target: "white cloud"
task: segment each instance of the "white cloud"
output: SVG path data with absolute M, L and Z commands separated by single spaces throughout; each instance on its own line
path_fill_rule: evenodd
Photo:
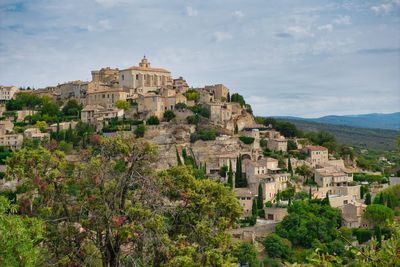
M 121 4 L 126 3 L 129 1 L 127 0 L 95 0 L 96 2 L 104 7 L 109 8 L 107 7 L 112 7 L 117 6 Z
M 395 9 L 399 7 L 400 7 L 400 0 L 396 0 L 383 4 L 375 6 L 372 6 L 371 9 L 373 11 L 377 14 L 385 14 L 389 13 Z
M 216 42 L 221 42 L 232 39 L 234 37 L 228 32 L 224 32 L 218 31 L 214 33 L 214 38 Z
M 299 26 L 292 26 L 287 28 L 287 32 L 294 37 L 299 38 L 313 37 L 314 35 L 309 29 Z
M 233 12 L 232 15 L 234 17 L 240 19 L 244 17 L 244 13 L 242 11 L 238 10 L 237 10 Z
M 339 16 L 338 18 L 334 20 L 334 24 L 335 23 L 339 25 L 349 25 L 353 22 L 351 22 L 351 17 L 349 16 Z
M 327 25 L 322 25 L 318 27 L 318 30 L 323 31 L 331 32 L 333 29 L 334 28 L 332 24 L 325 24 Z
M 198 15 L 198 11 L 195 9 L 191 7 L 186 7 L 186 15 L 190 17 L 193 17 Z

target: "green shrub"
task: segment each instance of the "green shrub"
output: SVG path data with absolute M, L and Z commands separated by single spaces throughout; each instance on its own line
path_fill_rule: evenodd
M 165 120 L 169 122 L 170 121 L 176 117 L 175 113 L 173 111 L 169 110 L 168 110 L 164 112 L 163 117 Z
M 245 144 L 253 144 L 255 139 L 255 138 L 247 136 L 241 136 L 239 137 L 240 141 L 241 141 Z
M 191 142 L 193 143 L 197 141 L 197 140 L 201 140 L 206 141 L 215 140 L 216 138 L 219 134 L 218 132 L 212 129 L 200 129 L 191 135 Z
M 187 117 L 186 119 L 188 123 L 188 124 L 192 124 L 195 125 L 199 124 L 201 120 L 200 116 L 196 114 L 197 115 L 192 115 Z
M 154 116 L 152 116 L 147 120 L 147 124 L 150 125 L 158 125 L 160 122 L 158 118 L 159 117 L 152 115 Z
M 356 228 L 354 229 L 353 230 L 353 234 L 357 239 L 360 244 L 366 242 L 370 240 L 373 234 L 372 230 L 368 229 L 360 228 Z
M 134 132 L 134 134 L 135 134 L 137 138 L 144 137 L 145 131 L 145 125 L 143 124 L 139 124 L 141 125 L 138 125 Z

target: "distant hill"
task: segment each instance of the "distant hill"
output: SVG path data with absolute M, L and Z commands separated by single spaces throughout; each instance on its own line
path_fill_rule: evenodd
M 278 118 L 279 121 L 286 121 L 290 122 L 294 124 L 300 129 L 306 132 L 313 131 L 319 131 L 323 130 L 334 134 L 339 143 L 347 144 L 347 145 L 364 148 L 376 150 L 392 150 L 396 149 L 396 138 L 400 133 L 400 131 L 381 129 L 364 128 L 341 125 L 329 124 L 320 123 L 311 121 L 283 118 Z
M 331 124 L 367 128 L 385 129 L 394 130 L 400 130 L 400 112 L 386 114 L 376 113 L 357 115 L 345 115 L 341 116 L 335 115 L 331 115 L 318 118 L 310 118 L 288 117 L 277 117 L 280 118 L 284 118 L 289 119 L 310 121 L 314 122 Z

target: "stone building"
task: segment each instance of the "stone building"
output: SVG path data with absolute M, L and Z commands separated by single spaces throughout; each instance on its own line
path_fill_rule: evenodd
M 0 146 L 5 147 L 11 149 L 18 149 L 22 146 L 23 140 L 23 136 L 22 134 L 18 134 L 13 132 L 13 123 L 10 121 L 0 121 Z
M 81 114 L 81 118 L 82 122 L 87 123 L 93 124 L 97 126 L 101 126 L 100 125 L 104 120 L 108 120 L 114 118 L 122 118 L 124 114 L 124 110 L 116 108 L 105 108 L 104 106 L 98 105 L 87 105 L 82 109 Z
M 60 94 L 60 100 L 65 101 L 70 99 L 74 99 L 78 100 L 79 103 L 81 98 L 85 98 L 89 83 L 84 81 L 76 80 L 77 81 L 72 81 L 57 85 L 57 89 Z
M 42 140 L 51 138 L 49 133 L 42 133 L 39 128 L 29 128 L 24 131 L 24 135 L 27 139 L 28 138 L 35 140 Z
M 279 138 L 274 138 L 268 139 L 267 144 L 267 148 L 273 151 L 281 151 L 286 152 L 287 150 L 287 140 L 283 137 Z
M 189 88 L 189 87 L 185 79 L 182 78 L 184 77 L 180 77 L 176 79 L 173 79 L 173 90 L 174 90 L 178 93 L 184 94 Z
M 359 203 L 351 203 L 344 205 L 340 208 L 342 211 L 342 225 L 346 227 L 351 228 L 368 227 L 368 222 L 362 218 L 362 216 L 367 206 L 365 204 Z
M 144 57 L 139 64 L 139 66 L 135 66 L 125 69 L 119 71 L 119 85 L 125 88 L 132 89 L 135 93 L 144 94 L 148 93 L 150 91 L 154 91 L 162 87 L 172 86 L 173 84 L 170 71 L 162 68 L 151 68 L 150 63 L 146 57 Z
M 119 81 L 119 68 L 113 69 L 109 67 L 105 67 L 107 68 L 102 68 L 99 70 L 95 70 L 91 72 L 92 76 L 92 82 L 101 83 L 109 85 L 118 85 Z
M 213 97 L 213 100 L 219 102 L 226 102 L 229 93 L 229 89 L 222 84 L 217 84 L 215 85 L 211 85 L 205 86 L 204 91 L 207 91 L 211 93 Z
M 19 92 L 19 89 L 15 86 L 0 86 L 0 101 L 5 101 L 13 99 L 14 95 L 18 92 Z
M 163 114 L 165 110 L 164 102 L 164 98 L 160 95 L 154 94 L 148 94 L 146 95 L 139 95 L 138 99 L 136 100 L 137 106 L 137 110 L 140 116 L 144 119 L 146 119 L 153 115 L 158 117 L 160 120 L 163 116 Z
M 235 188 L 234 191 L 235 194 L 237 199 L 238 199 L 240 205 L 243 209 L 244 213 L 244 217 L 247 217 L 251 215 L 252 209 L 253 198 L 257 196 L 256 195 L 254 192 L 247 188 Z
M 88 92 L 87 93 L 86 100 L 86 104 L 89 105 L 98 105 L 102 106 L 107 109 L 114 108 L 116 107 L 116 103 L 119 99 L 120 100 L 126 101 L 128 93 L 121 88 L 117 87 L 116 88 L 112 87 L 109 87 L 102 86 L 94 88 L 93 88 Z
M 322 164 L 328 162 L 329 158 L 328 149 L 324 147 L 320 146 L 307 146 L 302 150 L 305 151 L 307 154 L 308 155 L 306 160 L 314 167 L 319 164 Z

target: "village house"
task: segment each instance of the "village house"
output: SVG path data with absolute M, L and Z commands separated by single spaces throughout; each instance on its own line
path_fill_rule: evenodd
M 13 132 L 13 123 L 10 121 L 0 121 L 0 146 L 2 146 L 11 149 L 18 149 L 22 146 L 23 140 L 23 135 L 21 134 L 17 134 Z
M 254 192 L 247 188 L 235 188 L 234 191 L 235 194 L 237 199 L 238 199 L 240 205 L 243 209 L 244 213 L 244 217 L 247 217 L 251 215 L 253 199 L 256 195 Z
M 139 114 L 143 119 L 147 119 L 151 116 L 157 116 L 160 120 L 163 116 L 163 114 L 165 110 L 164 102 L 164 98 L 160 95 L 155 94 L 153 93 L 154 94 L 140 95 L 136 101 L 137 105 L 137 111 Z
M 217 84 L 215 85 L 209 85 L 205 86 L 203 90 L 211 93 L 213 97 L 213 101 L 220 102 L 226 102 L 228 97 L 229 91 L 229 89 L 222 84 Z
M 119 71 L 119 84 L 124 88 L 132 89 L 136 93 L 142 94 L 146 94 L 150 91 L 154 91 L 160 88 L 165 87 L 172 86 L 172 80 L 170 71 L 160 68 L 154 68 L 150 67 L 150 63 L 146 57 L 144 57 L 139 64 L 139 66 L 135 66 L 125 69 Z
M 307 158 L 306 160 L 314 167 L 319 164 L 322 164 L 328 162 L 329 158 L 328 149 L 324 147 L 320 146 L 307 146 L 302 150 L 307 153 Z
M 178 93 L 184 94 L 189 88 L 189 87 L 185 79 L 182 78 L 184 77 L 180 77 L 176 79 L 173 79 L 173 90 L 174 90 Z
M 7 101 L 13 99 L 15 94 L 19 92 L 19 89 L 15 86 L 0 86 L 0 101 Z
M 89 105 L 98 105 L 102 106 L 107 109 L 115 108 L 116 107 L 116 103 L 119 99 L 120 100 L 126 101 L 128 93 L 121 88 L 116 88 L 104 86 L 100 86 L 95 88 L 91 88 L 87 93 L 86 100 L 86 104 Z
M 113 69 L 109 67 L 105 67 L 107 68 L 102 68 L 99 70 L 95 70 L 91 72 L 92 76 L 92 82 L 97 83 L 105 84 L 110 85 L 116 85 L 116 87 L 119 83 L 119 68 Z
M 279 137 L 281 138 L 272 138 L 268 139 L 267 144 L 267 148 L 273 151 L 281 151 L 286 152 L 287 150 L 287 140 L 283 137 Z
M 37 113 L 37 111 L 33 110 L 18 110 L 17 112 L 16 110 L 17 118 L 17 122 L 21 122 L 24 121 L 27 116 L 31 116 Z
M 265 219 L 270 220 L 277 222 L 281 222 L 288 213 L 287 208 L 271 207 L 265 207 L 264 210 L 265 215 Z
M 60 100 L 65 101 L 72 99 L 76 99 L 79 103 L 82 98 L 85 98 L 86 92 L 88 88 L 89 83 L 84 81 L 76 80 L 77 81 L 72 81 L 57 85 L 57 89 L 60 94 Z
M 124 114 L 124 110 L 116 108 L 106 108 L 102 106 L 98 105 L 87 105 L 82 109 L 81 114 L 81 118 L 82 122 L 87 123 L 93 124 L 97 126 L 101 126 L 99 125 L 105 120 L 109 120 L 113 118 L 122 118 Z
M 65 131 L 69 129 L 69 128 L 74 129 L 75 129 L 78 122 L 74 121 L 69 121 L 71 122 L 62 122 L 57 124 L 57 123 L 50 125 L 49 128 L 52 132 L 57 132 L 57 129 Z
M 351 228 L 368 227 L 368 223 L 362 216 L 367 206 L 366 204 L 355 202 L 357 203 L 349 203 L 342 206 L 340 208 L 342 212 L 342 225 L 346 227 Z
M 27 128 L 24 132 L 24 137 L 35 140 L 42 140 L 47 138 L 48 139 L 50 138 L 50 134 L 48 133 L 42 133 L 39 128 Z

